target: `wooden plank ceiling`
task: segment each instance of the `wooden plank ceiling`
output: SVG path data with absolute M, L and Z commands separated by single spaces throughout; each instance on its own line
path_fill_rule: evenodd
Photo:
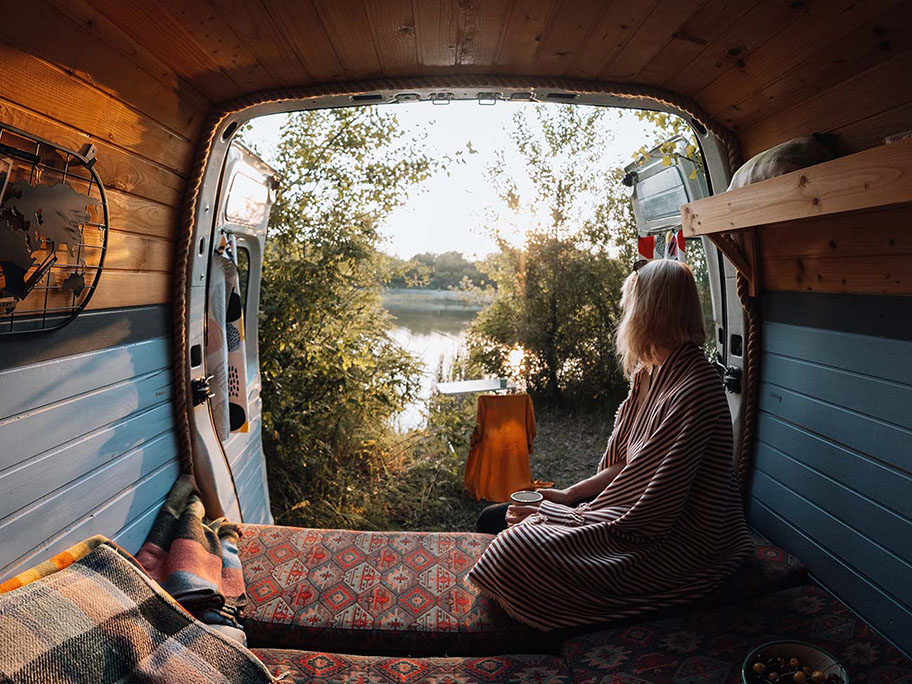
M 906 0 L 552 0 L 110 0 L 88 0 L 98 13 L 158 60 L 213 103 L 261 89 L 388 76 L 469 73 L 563 76 L 656 85 L 693 97 L 714 117 L 738 131 L 751 131 L 750 147 L 765 144 L 786 130 L 798 104 L 817 99 L 802 125 L 813 128 L 837 103 L 826 93 L 859 75 L 874 71 L 874 86 L 886 102 L 879 112 L 906 105 L 892 115 L 897 120 L 908 114 L 912 88 L 904 82 L 912 59 L 912 4 Z M 869 116 L 865 103 L 850 99 L 830 128 L 851 126 Z M 865 89 L 859 82 L 851 92 Z

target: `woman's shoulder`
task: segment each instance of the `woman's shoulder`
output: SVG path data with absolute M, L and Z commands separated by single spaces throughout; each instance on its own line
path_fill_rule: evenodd
M 706 356 L 702 348 L 693 343 L 688 343 L 678 350 L 673 360 L 674 367 L 670 369 L 666 391 L 669 398 L 685 401 L 698 401 L 702 403 L 715 401 L 727 409 L 727 404 L 721 380 L 717 372 Z

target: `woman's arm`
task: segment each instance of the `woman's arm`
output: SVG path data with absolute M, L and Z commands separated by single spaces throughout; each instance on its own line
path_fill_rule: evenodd
M 587 499 L 591 499 L 603 491 L 620 472 L 627 462 L 617 462 L 590 477 L 564 489 L 542 489 L 538 490 L 546 500 L 566 505 L 571 505 Z

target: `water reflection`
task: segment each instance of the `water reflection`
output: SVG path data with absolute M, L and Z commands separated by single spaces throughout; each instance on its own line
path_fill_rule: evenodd
M 403 431 L 422 427 L 426 420 L 426 403 L 436 385 L 438 368 L 442 365 L 446 371 L 452 364 L 464 342 L 467 328 L 482 304 L 465 298 L 454 292 L 426 290 L 393 290 L 384 297 L 384 305 L 396 318 L 396 326 L 391 333 L 393 338 L 423 363 L 419 400 L 405 409 L 395 420 L 396 429 Z

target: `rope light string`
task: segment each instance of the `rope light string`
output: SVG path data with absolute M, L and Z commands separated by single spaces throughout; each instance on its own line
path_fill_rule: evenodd
M 730 170 L 736 170 L 741 160 L 738 142 L 734 133 L 714 120 L 693 99 L 662 89 L 638 84 L 603 82 L 558 77 L 483 75 L 452 75 L 360 80 L 258 91 L 215 106 L 204 124 L 188 178 L 181 215 L 182 227 L 176 245 L 174 290 L 173 295 L 174 356 L 178 380 L 175 391 L 175 407 L 182 472 L 193 474 L 193 458 L 191 373 L 187 340 L 189 284 L 191 277 L 194 228 L 205 174 L 217 135 L 226 119 L 252 107 L 331 97 L 350 96 L 379 91 L 401 91 L 455 88 L 553 89 L 583 95 L 610 96 L 627 100 L 644 99 L 679 110 L 703 126 L 720 140 L 726 148 Z M 757 381 L 760 337 L 756 302 L 749 297 L 746 279 L 739 273 L 737 277 L 737 293 L 747 316 L 746 347 L 744 355 L 747 390 L 744 400 L 737 478 L 742 493 L 747 483 L 757 398 Z

